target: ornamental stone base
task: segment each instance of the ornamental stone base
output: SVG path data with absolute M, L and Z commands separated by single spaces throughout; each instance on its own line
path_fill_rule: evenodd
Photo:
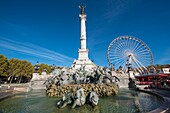
M 60 86 L 56 86 L 55 84 L 50 84 L 52 85 L 48 85 L 46 90 L 46 94 L 51 97 L 62 97 L 63 95 L 63 94 L 71 92 L 71 94 L 72 92 L 74 96 L 79 87 L 83 88 L 84 90 L 85 95 L 87 96 L 92 90 L 93 87 L 93 89 L 97 94 L 99 97 L 106 96 L 116 95 L 117 94 L 119 90 L 119 86 L 116 84 L 99 84 L 101 85 L 97 84 L 76 84 Z
M 90 60 L 88 59 L 85 60 L 74 60 L 74 61 L 71 67 L 74 69 L 78 69 L 82 67 L 83 66 L 85 66 L 85 70 L 87 71 L 91 70 L 95 67 L 97 66 Z

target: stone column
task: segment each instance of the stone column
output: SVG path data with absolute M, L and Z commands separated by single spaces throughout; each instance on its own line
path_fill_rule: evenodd
M 85 50 L 86 50 L 86 27 L 85 23 L 86 19 L 86 15 L 85 14 L 81 14 L 79 15 L 81 23 L 80 36 L 80 49 Z
M 85 6 L 80 6 L 81 12 L 79 15 L 80 19 L 80 45 L 79 54 L 79 58 L 78 59 L 84 62 L 86 62 L 88 59 L 88 50 L 86 46 L 86 15 L 84 11 Z

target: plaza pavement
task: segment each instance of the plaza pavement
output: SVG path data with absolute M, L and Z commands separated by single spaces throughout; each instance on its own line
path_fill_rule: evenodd
M 27 82 L 26 84 L 11 84 L 9 89 L 9 84 L 1 84 L 0 91 L 0 100 L 1 100 L 14 95 L 20 93 L 25 92 L 25 88 L 29 87 L 28 86 Z M 18 91 L 17 89 L 18 87 Z
M 1 86 L 0 91 L 0 100 L 1 100 L 13 95 L 13 91 L 14 87 L 7 88 L 9 87 L 5 86 Z

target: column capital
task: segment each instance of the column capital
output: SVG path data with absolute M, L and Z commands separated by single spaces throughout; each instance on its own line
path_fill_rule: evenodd
M 86 15 L 84 14 L 79 14 L 80 19 L 86 19 Z

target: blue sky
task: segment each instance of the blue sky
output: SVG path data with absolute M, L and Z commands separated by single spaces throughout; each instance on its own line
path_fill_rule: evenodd
M 106 58 L 107 49 L 111 41 L 116 38 L 123 35 L 129 35 L 134 36 L 142 40 L 149 46 L 152 51 L 154 58 L 155 64 L 170 64 L 170 0 L 83 0 L 21 0 L 0 0 L 0 54 L 3 54 L 9 58 L 15 58 L 27 60 L 34 64 L 38 61 L 41 63 L 53 64 L 61 66 L 71 66 L 74 59 L 77 59 L 78 55 L 78 49 L 80 46 L 79 37 L 80 39 L 80 26 L 79 15 L 80 11 L 78 7 L 81 4 L 86 4 L 86 8 L 85 11 L 87 15 L 87 20 L 86 24 L 87 30 L 87 46 L 89 50 L 89 58 L 93 60 L 98 65 L 104 66 L 108 66 L 107 57 Z

